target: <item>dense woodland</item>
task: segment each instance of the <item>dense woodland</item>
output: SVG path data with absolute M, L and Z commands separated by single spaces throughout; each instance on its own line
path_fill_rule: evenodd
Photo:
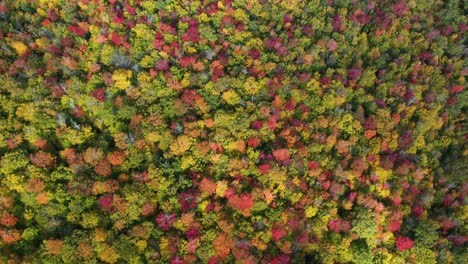
M 159 0 L 8 0 L 0 2 L 0 263 L 270 263 L 316 263 L 399 264 L 466 263 L 468 235 L 467 126 L 467 19 L 466 0 L 223 0 Z

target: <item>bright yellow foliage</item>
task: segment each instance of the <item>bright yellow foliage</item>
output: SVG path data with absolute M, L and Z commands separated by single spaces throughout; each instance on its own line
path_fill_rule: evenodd
M 174 141 L 172 143 L 170 147 L 170 149 L 174 155 L 179 156 L 183 154 L 190 149 L 191 145 L 191 143 L 189 137 L 185 135 L 181 135 Z
M 25 192 L 24 191 L 23 177 L 13 174 L 8 174 L 4 179 L 4 181 L 10 190 L 13 190 L 19 193 Z
M 104 242 L 107 238 L 107 233 L 104 229 L 100 228 L 99 228 L 95 230 L 95 236 L 94 240 L 97 242 Z
M 380 183 L 384 183 L 388 181 L 388 180 L 391 176 L 392 175 L 392 171 L 391 170 L 387 170 L 380 168 L 382 167 L 377 167 L 375 172 L 377 176 Z
M 311 217 L 315 216 L 318 210 L 316 207 L 310 206 L 306 208 L 305 213 L 307 218 L 311 218 Z
M 199 19 L 203 22 L 208 22 L 210 20 L 209 16 L 205 13 L 201 13 L 199 16 Z
M 240 103 L 241 102 L 241 98 L 240 97 L 236 92 L 231 89 L 232 90 L 229 90 L 222 95 L 222 98 L 230 105 L 235 105 Z
M 114 87 L 118 90 L 124 90 L 130 86 L 131 84 L 130 80 L 128 79 L 132 76 L 132 72 L 129 70 L 119 69 L 115 71 L 112 77 L 115 83 L 114 82 Z
M 47 48 L 48 46 L 48 42 L 47 38 L 43 37 L 42 38 L 36 39 L 35 42 L 39 48 L 39 49 L 43 50 Z
M 144 252 L 144 250 L 145 250 L 147 246 L 147 242 L 144 240 L 140 240 L 136 242 L 136 245 L 138 249 L 140 252 Z
M 254 95 L 258 93 L 260 89 L 260 85 L 258 82 L 257 83 L 253 77 L 249 77 L 246 81 L 244 85 L 244 88 L 247 94 L 252 95 Z
M 169 247 L 169 241 L 166 237 L 162 237 L 159 244 L 160 252 L 162 256 L 168 256 L 170 253 L 168 249 Z
M 296 203 L 302 198 L 303 194 L 302 192 L 297 192 L 293 193 L 290 197 L 291 203 L 294 204 Z
M 117 262 L 119 258 L 119 254 L 118 253 L 113 247 L 109 246 L 106 244 L 103 251 L 99 253 L 99 259 L 103 261 L 103 262 L 110 263 L 112 264 Z
M 18 55 L 22 56 L 28 51 L 28 47 L 23 43 L 18 41 L 13 41 L 15 42 L 12 42 L 11 46 L 15 49 L 18 54 Z
M 194 156 L 184 156 L 183 158 L 182 156 L 181 165 L 181 169 L 185 170 L 193 166 L 194 164 L 195 166 L 195 162 L 196 162 L 194 158 L 192 157 Z
M 216 187 L 216 195 L 220 197 L 223 197 L 228 187 L 226 181 L 218 181 Z

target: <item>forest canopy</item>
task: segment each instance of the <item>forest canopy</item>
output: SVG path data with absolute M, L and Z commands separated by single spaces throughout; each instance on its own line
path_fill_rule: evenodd
M 467 15 L 463 0 L 309 0 L 195 0 L 191 1 L 171 0 L 5 0 L 0 5 L 0 263 L 317 263 L 400 264 L 462 263 L 468 259 L 467 153 L 465 116 L 467 112 Z

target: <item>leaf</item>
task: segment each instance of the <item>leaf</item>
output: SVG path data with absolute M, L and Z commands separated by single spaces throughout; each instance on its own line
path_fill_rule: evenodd
M 192 212 L 188 212 L 190 213 L 186 213 L 182 214 L 181 219 L 181 223 L 186 227 L 191 227 L 194 221 L 194 213 Z
M 209 179 L 205 177 L 206 178 L 203 178 L 200 184 L 200 189 L 209 196 L 210 195 L 216 192 L 217 184 Z
M 282 162 L 291 160 L 290 159 L 290 153 L 289 149 L 278 149 L 273 151 L 273 155 L 277 161 Z
M 407 250 L 413 248 L 414 242 L 409 237 L 399 236 L 398 236 L 395 241 L 396 246 L 399 251 L 402 251 Z
M 204 141 L 200 142 L 197 142 L 195 146 L 197 150 L 200 155 L 205 156 L 210 151 L 210 147 L 208 142 Z
M 223 92 L 222 98 L 230 105 L 235 105 L 240 103 L 241 102 L 241 98 L 235 91 L 231 89 L 224 93 Z
M 86 259 L 87 258 L 89 258 L 93 256 L 93 249 L 88 241 L 83 241 L 78 245 L 77 250 L 79 256 Z
M 345 154 L 349 152 L 349 145 L 350 145 L 347 141 L 341 140 L 339 140 L 337 145 L 336 147 L 337 151 L 341 154 Z
M 332 51 L 335 51 L 337 49 L 338 45 L 338 44 L 334 39 L 330 39 L 327 43 L 327 48 Z
M 69 56 L 64 56 L 66 57 L 62 57 L 61 64 L 65 66 L 71 70 L 78 70 L 79 66 L 79 63 L 71 57 Z
M 261 141 L 261 139 L 257 137 L 252 137 L 248 139 L 247 144 L 249 146 L 255 148 L 259 146 Z
M 101 150 L 98 150 L 100 149 L 89 147 L 91 148 L 87 148 L 83 155 L 83 158 L 85 162 L 94 166 L 96 166 L 102 158 L 103 155 Z
M 169 214 L 167 213 L 161 212 L 157 215 L 156 220 L 156 221 L 158 225 L 163 231 L 167 231 L 170 229 L 177 219 L 176 218 L 176 214 L 174 213 Z
M 117 45 L 121 44 L 122 39 L 121 39 L 120 35 L 116 32 L 112 32 L 111 37 L 111 41 L 115 44 L 113 45 L 119 46 Z
M 254 205 L 253 200 L 252 194 L 250 193 L 246 193 L 239 195 L 235 194 L 228 198 L 228 202 L 233 208 L 238 210 L 242 212 L 245 216 L 248 216 L 250 212 Z
M 7 227 L 11 227 L 15 225 L 18 221 L 18 218 L 14 216 L 14 215 L 10 213 L 5 211 L 2 215 L 0 220 L 0 224 Z
M 197 249 L 198 248 L 200 243 L 198 242 L 201 240 L 197 239 L 194 239 L 190 240 L 187 244 L 186 248 L 189 253 L 195 254 Z
M 246 149 L 245 141 L 244 141 L 240 139 L 237 141 L 236 142 L 236 147 L 237 151 L 239 151 L 241 153 L 245 153 Z
M 220 220 L 218 223 L 218 226 L 221 227 L 219 228 L 225 232 L 225 233 L 230 234 L 233 228 L 234 228 L 234 224 L 227 222 L 229 221 L 224 220 Z
M 132 77 L 132 71 L 123 69 L 119 69 L 115 71 L 114 72 L 111 78 L 114 82 L 114 86 L 116 91 L 123 90 L 127 89 L 131 84 L 130 78 Z
M 72 33 L 74 33 L 78 35 L 79 36 L 84 36 L 85 34 L 84 30 L 79 26 L 77 25 L 73 25 L 69 26 L 68 30 Z
M 42 193 L 37 194 L 36 199 L 37 204 L 39 205 L 43 205 L 48 203 L 49 199 L 48 197 L 48 193 L 46 192 L 40 192 Z
M 256 235 L 251 241 L 252 246 L 256 247 L 258 250 L 263 251 L 267 249 L 267 244 L 259 239 Z
M 109 162 L 108 161 L 103 159 L 98 162 L 94 168 L 94 172 L 99 175 L 102 176 L 106 177 L 110 175 L 112 172 L 112 168 Z
M 49 153 L 43 152 L 45 151 L 40 151 L 40 152 L 33 154 L 30 155 L 30 159 L 33 164 L 38 167 L 43 168 L 51 168 L 55 166 L 56 157 Z
M 223 259 L 227 258 L 228 255 L 232 247 L 233 243 L 232 239 L 229 237 L 221 233 L 213 240 L 213 246 L 215 251 L 217 255 L 218 256 Z
M 400 221 L 392 221 L 387 224 L 387 228 L 389 232 L 399 232 L 400 230 Z
M 274 228 L 271 230 L 272 236 L 273 241 L 278 242 L 279 242 L 279 240 L 287 234 L 286 230 L 277 228 Z
M 345 190 L 345 188 L 342 184 L 335 182 L 334 181 L 331 185 L 330 190 L 331 193 L 337 196 L 339 196 L 343 194 Z
M 269 128 L 269 129 L 273 130 L 278 127 L 278 124 L 279 116 L 275 114 L 274 115 L 270 115 L 267 123 Z
M 258 168 L 259 169 L 261 173 L 265 175 L 266 174 L 270 171 L 270 165 L 268 164 L 261 164 L 263 165 L 259 165 Z
M 0 228 L 0 237 L 4 243 L 9 244 L 13 244 L 20 240 L 21 238 L 21 234 L 19 230 L 15 229 L 6 229 Z
M 113 199 L 112 195 L 105 195 L 99 199 L 99 204 L 102 209 L 110 213 L 114 213 L 115 211 L 115 209 L 113 205 Z
M 189 137 L 185 135 L 181 135 L 171 144 L 170 149 L 174 155 L 179 156 L 183 154 L 190 149 L 191 145 Z
M 278 109 L 281 109 L 284 103 L 283 99 L 278 95 L 276 95 L 273 102 L 272 101 L 272 106 Z
M 184 56 L 186 57 L 182 57 L 180 61 L 180 66 L 183 68 L 185 68 L 189 66 L 194 64 L 197 61 L 195 57 L 191 56 L 190 57 Z
M 424 213 L 424 208 L 420 205 L 414 205 L 411 212 L 413 217 L 416 218 L 420 218 Z
M 106 96 L 105 94 L 106 90 L 101 88 L 99 89 L 97 89 L 91 92 L 90 95 L 98 100 L 98 101 L 102 102 L 106 101 Z
M 25 186 L 25 190 L 28 192 L 39 192 L 45 189 L 45 185 L 44 181 L 40 178 L 31 178 Z
M 226 181 L 218 181 L 216 184 L 216 195 L 220 197 L 224 197 L 226 192 L 228 188 Z
M 337 219 L 332 219 L 328 224 L 328 228 L 335 232 L 345 232 L 351 229 L 351 225 L 350 225 L 349 221 Z
M 455 94 L 463 92 L 464 88 L 464 86 L 460 85 L 456 85 L 454 86 L 450 89 L 450 93 L 453 94 Z
M 64 241 L 62 240 L 48 240 L 47 243 L 47 248 L 48 252 L 54 255 L 59 255 L 61 250 L 62 249 L 64 245 Z
M 194 62 L 193 66 L 192 66 L 195 71 L 204 71 L 205 69 L 205 64 L 204 66 L 203 62 L 199 61 L 195 63 Z
M 107 160 L 114 166 L 118 166 L 122 164 L 125 160 L 126 158 L 124 153 L 120 151 L 116 151 L 109 153 L 107 156 Z
M 104 244 L 103 250 L 100 252 L 99 253 L 99 259 L 104 262 L 112 264 L 117 263 L 118 259 L 120 258 L 119 254 L 114 248 L 114 247 L 107 245 L 109 244 Z
M 197 207 L 197 199 L 199 192 L 193 189 L 190 189 L 185 192 L 180 194 L 178 199 L 179 203 L 181 206 L 181 210 L 185 212 L 186 211 Z
M 371 139 L 376 136 L 377 132 L 376 130 L 365 130 L 364 136 L 368 139 Z
M 310 206 L 306 208 L 305 213 L 305 214 L 307 218 L 311 218 L 311 217 L 315 216 L 318 210 L 316 207 Z
M 154 203 L 150 202 L 145 202 L 147 203 L 144 203 L 141 209 L 141 214 L 144 216 L 148 216 L 154 213 L 156 209 L 156 205 Z
M 218 163 L 221 159 L 222 155 L 221 153 L 217 153 L 219 154 L 215 154 L 211 156 L 211 162 L 214 164 Z
M 23 56 L 28 50 L 28 48 L 24 43 L 17 41 L 13 42 L 12 42 L 11 46 L 15 49 L 19 56 Z
M 273 193 L 268 189 L 265 189 L 263 192 L 264 197 L 266 202 L 268 203 L 266 204 L 270 204 L 274 199 L 275 198 Z

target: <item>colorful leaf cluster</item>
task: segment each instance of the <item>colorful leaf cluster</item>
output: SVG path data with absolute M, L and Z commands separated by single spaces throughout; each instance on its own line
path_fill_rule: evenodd
M 195 0 L 191 1 L 111 0 L 9 0 L 0 2 L 0 262 L 9 263 L 457 263 L 467 261 L 468 230 L 466 125 L 468 64 L 466 60 L 468 21 L 462 1 L 452 0 L 405 1 L 291 0 Z

